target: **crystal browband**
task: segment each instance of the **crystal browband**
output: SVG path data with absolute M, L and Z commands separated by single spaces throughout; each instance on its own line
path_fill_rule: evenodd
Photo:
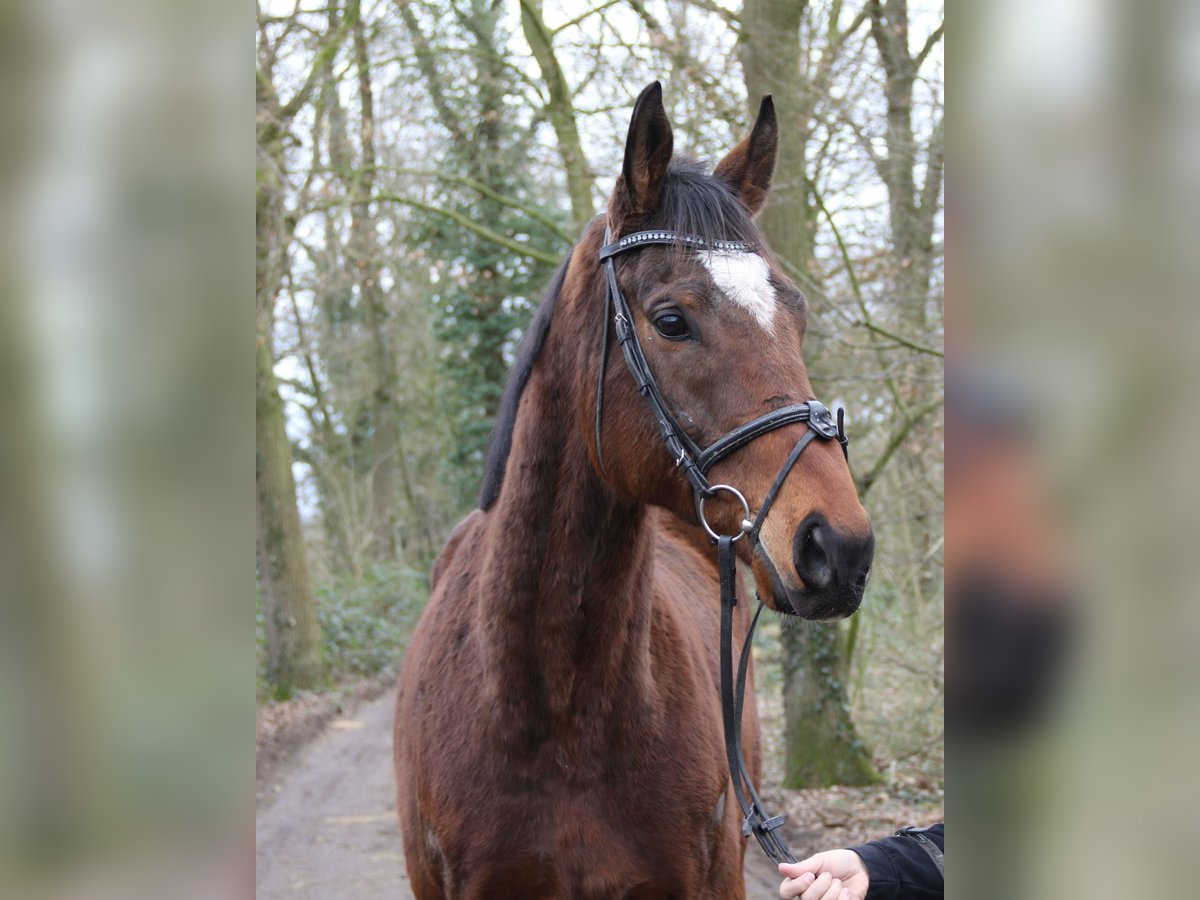
M 749 244 L 739 241 L 708 241 L 698 236 L 679 234 L 669 231 L 644 231 L 628 235 L 602 247 L 599 256 L 602 261 L 632 248 L 646 244 L 683 245 L 715 252 L 749 252 L 753 249 Z

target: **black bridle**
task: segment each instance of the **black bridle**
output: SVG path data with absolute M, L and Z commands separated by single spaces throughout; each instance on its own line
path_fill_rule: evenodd
M 741 650 L 735 683 L 732 662 L 732 614 L 737 602 L 736 541 L 747 535 L 755 546 L 767 515 L 786 478 L 809 443 L 815 439 L 837 440 L 846 454 L 849 448 L 843 425 L 843 410 L 839 409 L 836 422 L 828 409 L 816 400 L 780 408 L 742 424 L 703 449 L 690 438 L 671 413 L 649 367 L 639 341 L 630 307 L 617 282 L 615 257 L 649 245 L 687 246 L 702 252 L 751 252 L 751 246 L 742 242 L 706 240 L 669 231 L 645 231 L 629 234 L 612 243 L 608 228 L 598 256 L 606 273 L 606 299 L 595 410 L 595 438 L 597 459 L 604 470 L 602 442 L 603 399 L 611 320 L 627 366 L 641 394 L 647 399 L 669 453 L 692 486 L 699 521 L 717 546 L 722 608 L 720 635 L 722 715 L 727 759 L 736 798 L 743 813 L 743 837 L 754 836 L 766 854 L 776 863 L 796 861 L 778 830 L 785 817 L 769 817 L 750 778 L 742 752 L 740 732 L 746 680 L 752 639 L 763 605 L 760 599 Z M 808 427 L 781 467 L 756 516 L 751 520 L 749 505 L 742 493 L 728 484 L 711 484 L 706 475 L 713 465 L 764 434 L 787 425 L 804 422 Z M 720 492 L 728 492 L 741 502 L 744 514 L 738 534 L 721 536 L 711 528 L 704 515 L 704 503 Z

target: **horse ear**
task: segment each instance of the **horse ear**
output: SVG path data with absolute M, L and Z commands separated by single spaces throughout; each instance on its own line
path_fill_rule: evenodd
M 772 98 L 769 94 L 763 97 L 755 125 L 750 135 L 739 143 L 718 165 L 713 174 L 733 186 L 752 215 L 757 213 L 764 205 L 771 182 L 777 154 L 779 129 Z
M 643 217 L 658 207 L 665 184 L 667 169 L 673 153 L 673 133 L 663 105 L 661 84 L 656 80 L 643 90 L 636 101 L 627 137 L 622 175 L 618 179 L 610 206 L 614 231 L 619 231 L 622 223 Z

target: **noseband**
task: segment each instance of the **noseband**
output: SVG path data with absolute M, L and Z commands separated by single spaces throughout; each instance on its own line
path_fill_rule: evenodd
M 606 297 L 595 410 L 595 447 L 601 470 L 605 469 L 602 445 L 603 396 L 611 323 L 628 368 L 640 393 L 647 399 L 669 453 L 691 485 L 699 521 L 717 546 L 722 606 L 720 637 L 722 712 L 727 759 L 736 797 L 743 813 L 743 838 L 753 834 L 764 851 L 775 863 L 796 861 L 778 830 L 785 818 L 768 816 L 750 778 L 741 749 L 740 728 L 751 642 L 763 605 L 760 599 L 740 654 L 735 691 L 732 664 L 732 611 L 737 602 L 736 556 L 732 545 L 747 534 L 756 547 L 764 521 L 786 478 L 807 446 L 816 438 L 839 441 L 845 455 L 848 451 L 843 409 L 838 410 L 836 424 L 829 410 L 815 399 L 777 409 L 742 424 L 702 449 L 680 426 L 667 405 L 643 353 L 630 308 L 618 284 L 614 262 L 618 255 L 651 245 L 687 246 L 701 252 L 752 252 L 749 244 L 735 241 L 710 241 L 669 231 L 642 231 L 611 241 L 611 231 L 607 229 L 599 257 L 606 274 Z M 809 426 L 792 449 L 753 519 L 745 495 L 729 484 L 711 484 L 706 475 L 713 465 L 765 434 L 787 425 L 804 422 Z M 743 515 L 739 533 L 721 536 L 708 524 L 703 506 L 719 492 L 729 493 L 743 505 Z

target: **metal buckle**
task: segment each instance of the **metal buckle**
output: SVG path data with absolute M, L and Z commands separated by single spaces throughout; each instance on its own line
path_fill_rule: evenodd
M 619 344 L 623 344 L 629 341 L 632 336 L 633 332 L 630 322 L 621 311 L 617 311 L 614 318 L 614 324 Z
M 838 431 L 832 415 L 831 411 L 818 401 L 811 399 L 808 403 L 810 411 L 808 425 L 819 435 L 825 438 L 830 439 L 837 437 Z

